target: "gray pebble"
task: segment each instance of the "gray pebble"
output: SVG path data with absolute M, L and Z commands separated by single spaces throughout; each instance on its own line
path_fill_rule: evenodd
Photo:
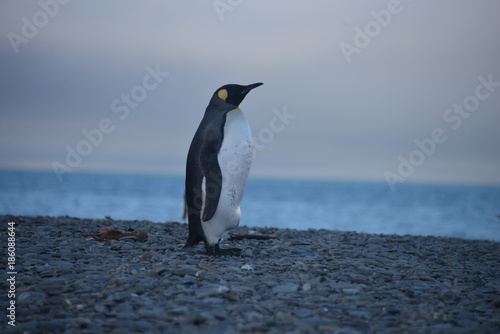
M 351 295 L 357 294 L 361 291 L 359 289 L 353 288 L 343 288 L 342 291 L 343 293 Z
M 299 284 L 293 283 L 285 283 L 287 284 L 283 284 L 275 286 L 272 290 L 277 293 L 287 293 L 294 292 L 298 291 L 299 287 Z
M 229 291 L 229 287 L 222 285 L 209 285 L 201 287 L 195 291 L 195 295 L 199 298 L 200 298 L 219 295 Z
M 108 308 L 103 304 L 99 302 L 98 302 L 96 303 L 95 304 L 95 310 L 99 313 L 106 313 L 108 312 Z
M 177 306 L 179 307 L 174 307 L 169 310 L 168 313 L 174 316 L 180 316 L 188 314 L 189 310 L 189 308 L 185 306 Z
M 42 321 L 37 324 L 37 331 L 48 333 L 62 333 L 65 331 L 68 320 L 66 319 L 54 319 L 52 320 Z
M 162 307 L 155 305 L 149 305 L 141 307 L 137 311 L 137 312 L 141 317 L 150 318 L 156 318 L 163 319 L 166 317 L 166 313 L 164 309 Z

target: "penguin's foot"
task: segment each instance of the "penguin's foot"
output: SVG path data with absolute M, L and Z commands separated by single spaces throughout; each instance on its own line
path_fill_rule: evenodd
M 192 243 L 188 242 L 183 246 L 182 250 L 187 252 L 192 250 L 193 249 L 197 246 L 197 243 Z
M 222 249 L 219 248 L 217 252 L 216 250 L 215 256 L 221 256 L 225 255 L 234 256 L 240 256 L 242 250 L 238 248 L 234 248 Z
M 241 249 L 237 248 L 235 248 L 221 249 L 218 243 L 217 244 L 211 245 L 207 245 L 206 248 L 208 254 L 214 256 L 222 256 L 226 255 L 233 256 L 240 256 L 241 254 Z

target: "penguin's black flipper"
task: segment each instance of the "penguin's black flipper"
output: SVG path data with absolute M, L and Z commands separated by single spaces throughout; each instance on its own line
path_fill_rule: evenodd
M 221 192 L 222 180 L 222 174 L 217 157 L 220 146 L 220 141 L 216 139 L 218 136 L 210 136 L 209 132 L 205 139 L 201 152 L 201 157 L 200 162 L 202 171 L 205 178 L 205 198 L 202 221 L 207 221 L 211 219 L 215 213 L 219 202 Z

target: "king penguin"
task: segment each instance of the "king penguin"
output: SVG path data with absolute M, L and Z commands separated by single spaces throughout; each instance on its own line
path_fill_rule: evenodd
M 252 134 L 247 120 L 239 106 L 247 94 L 253 89 L 262 85 L 262 83 L 256 83 L 246 86 L 234 84 L 224 85 L 215 91 L 206 109 L 205 113 L 190 145 L 187 158 L 185 186 L 185 214 L 188 223 L 189 233 L 184 249 L 194 248 L 200 241 L 204 242 L 206 252 L 210 255 L 238 255 L 241 250 L 236 248 L 226 249 L 221 249 L 219 244 L 225 232 L 239 225 L 240 219 L 240 206 L 253 157 Z

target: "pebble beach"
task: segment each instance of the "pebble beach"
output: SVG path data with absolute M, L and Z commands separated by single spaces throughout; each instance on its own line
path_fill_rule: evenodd
M 106 219 L 85 219 L 66 217 L 36 217 L 0 216 L 1 226 L 8 232 L 9 222 L 13 222 L 15 234 L 15 275 L 4 274 L 1 285 L 3 295 L 15 288 L 15 296 L 1 303 L 3 312 L 0 333 L 303 333 L 334 333 L 338 334 L 383 333 L 500 333 L 500 242 L 450 238 L 368 234 L 325 230 L 302 230 L 240 227 L 230 232 L 241 240 L 223 240 L 221 248 L 237 247 L 242 249 L 241 257 L 207 257 L 202 246 L 188 252 L 181 250 L 188 233 L 187 224 L 174 222 L 160 223 Z M 130 239 L 100 241 L 83 235 L 102 232 L 108 226 L 125 233 L 146 232 L 147 240 L 142 242 Z M 9 302 L 15 301 L 15 322 L 9 324 L 8 310 Z M 2 233 L 2 254 L 8 254 L 6 233 Z M 267 240 L 244 238 L 249 235 L 272 237 Z M 2 256 L 6 268 L 8 257 Z M 16 282 L 7 281 L 13 275 Z

